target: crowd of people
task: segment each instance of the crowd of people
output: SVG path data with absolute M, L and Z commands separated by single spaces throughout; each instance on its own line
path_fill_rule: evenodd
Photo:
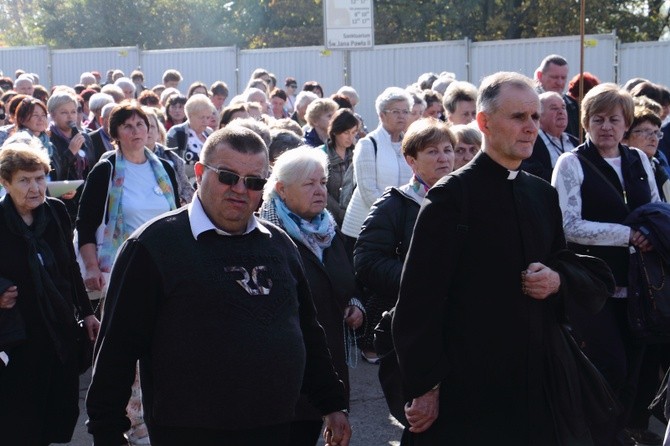
M 327 97 L 320 83 L 287 77 L 282 86 L 269 70 L 256 68 L 242 93 L 230 99 L 227 84 L 194 82 L 186 88 L 178 70 L 166 70 L 159 86 L 145 88 L 143 72 L 84 72 L 75 86 L 41 87 L 37 75 L 17 70 L 14 78 L 0 77 L 0 297 L 0 431 L 8 443 L 27 446 L 69 442 L 77 419 L 78 376 L 91 365 L 80 361 L 80 345 L 95 342 L 93 375 L 86 402 L 88 429 L 96 445 L 256 445 L 265 443 L 314 446 L 323 435 L 327 446 L 349 445 L 349 367 L 361 360 L 398 369 L 406 425 L 401 444 L 662 445 L 664 439 L 649 430 L 650 405 L 670 364 L 670 343 L 651 343 L 630 329 L 631 253 L 651 253 L 667 259 L 660 239 L 632 219 L 650 204 L 670 218 L 670 89 L 640 77 L 620 86 L 583 73 L 570 78 L 567 59 L 551 54 L 540 62 L 533 79 L 511 72 L 493 73 L 476 86 L 449 73 L 423 73 L 409 87 L 388 86 L 374 101 L 379 124 L 372 129 L 355 110 L 361 99 L 353 87 L 345 85 Z M 595 416 L 593 390 L 579 381 L 579 357 L 565 348 L 573 343 L 580 348 L 614 399 L 607 416 Z M 375 351 L 375 327 L 391 311 L 394 355 Z M 652 414 L 667 424 L 667 414 L 659 407 Z

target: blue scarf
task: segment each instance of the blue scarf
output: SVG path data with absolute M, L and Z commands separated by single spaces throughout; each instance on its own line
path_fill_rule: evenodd
M 302 242 L 308 249 L 316 255 L 319 260 L 323 261 L 323 251 L 330 246 L 334 236 L 336 224 L 330 213 L 325 209 L 310 221 L 304 219 L 290 211 L 283 200 L 279 197 L 275 195 L 271 200 L 284 229 L 291 237 Z

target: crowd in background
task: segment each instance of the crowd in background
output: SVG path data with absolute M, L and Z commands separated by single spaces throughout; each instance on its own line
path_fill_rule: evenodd
M 348 389 L 347 364 L 352 362 L 352 353 L 371 363 L 380 362 L 372 340 L 375 326 L 397 301 L 403 264 L 419 209 L 426 192 L 446 175 L 467 165 L 480 152 L 483 137 L 477 122 L 478 87 L 447 72 L 421 74 L 415 83 L 404 88 L 388 86 L 374 100 L 379 123 L 364 122 L 356 110 L 357 103 L 374 99 L 360 97 L 351 85 L 326 93 L 317 81 L 300 82 L 291 76 L 280 82 L 268 69 L 254 70 L 244 91 L 231 99 L 225 82 L 186 84 L 177 69 L 164 72 L 161 84 L 147 89 L 142 71 L 109 70 L 104 79 L 95 71 L 82 73 L 76 85 L 45 88 L 36 75 L 17 70 L 14 77 L 0 77 L 0 146 L 13 149 L 24 143 L 46 154 L 46 193 L 63 201 L 67 227 L 77 228 L 76 251 L 81 253 L 80 274 L 93 306 L 81 309 L 84 316 L 98 315 L 116 252 L 135 229 L 160 214 L 191 203 L 197 187 L 196 177 L 204 144 L 213 133 L 229 126 L 242 126 L 256 133 L 267 147 L 272 176 L 259 215 L 283 228 L 296 242 L 306 265 L 317 308 L 338 373 Z M 592 254 L 604 259 L 615 275 L 617 289 L 603 310 L 596 316 L 573 312 L 571 318 L 586 353 L 624 404 L 624 415 L 604 432 L 592 432 L 596 444 L 661 444 L 662 439 L 649 431 L 649 405 L 670 363 L 670 348 L 667 344 L 643 345 L 629 332 L 626 314 L 628 245 L 651 250 L 643 236 L 625 223 L 630 213 L 642 204 L 670 200 L 670 89 L 646 79 L 631 79 L 623 86 L 602 82 L 589 73 L 570 77 L 568 62 L 556 54 L 542 60 L 534 76 L 540 105 L 533 155 L 522 163 L 522 169 L 551 183 L 558 192 L 567 242 L 574 252 Z M 148 431 L 142 420 L 141 394 L 138 376 L 128 408 L 131 427 L 127 437 L 131 444 L 149 444 Z M 298 413 L 307 424 L 303 444 L 313 444 L 321 426 L 320 417 L 306 400 L 300 402 Z M 587 172 L 591 162 L 624 194 L 623 204 Z M 337 289 L 309 269 L 309 262 L 324 266 L 338 280 Z M 52 425 L 44 421 L 39 445 L 62 440 L 68 434 L 51 435 Z M 17 194 L 12 175 L 4 179 L 0 196 Z M 67 181 L 74 185 L 63 193 L 54 193 L 48 184 Z M 35 402 L 24 410 L 48 418 L 34 394 Z M 219 170 L 220 182 L 240 180 L 234 173 Z M 4 300 L 12 291 L 1 291 L 0 308 L 11 308 Z M 12 406 L 4 397 L 0 397 L 0 408 Z M 300 175 L 292 163 L 309 170 Z M 664 413 L 653 413 L 665 423 Z

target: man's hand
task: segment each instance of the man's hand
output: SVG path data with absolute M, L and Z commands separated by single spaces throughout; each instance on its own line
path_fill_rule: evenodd
M 541 263 L 536 262 L 530 264 L 526 270 L 522 272 L 522 289 L 523 293 L 535 299 L 542 300 L 559 291 L 560 285 L 560 278 L 559 274 Z
M 416 433 L 420 433 L 425 431 L 430 428 L 433 423 L 437 418 L 439 414 L 439 388 L 429 390 L 426 394 L 414 399 L 410 405 L 405 404 L 405 414 L 410 425 L 409 432 Z
M 16 300 L 18 296 L 18 291 L 16 286 L 9 286 L 6 290 L 0 297 L 0 309 L 9 309 L 13 308 L 16 303 Z
M 324 431 L 323 435 L 325 442 L 325 446 L 348 446 L 352 433 L 348 418 L 346 414 L 340 411 L 329 413 L 324 418 Z

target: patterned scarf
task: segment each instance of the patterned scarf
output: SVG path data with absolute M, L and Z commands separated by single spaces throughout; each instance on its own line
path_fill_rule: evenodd
M 330 213 L 325 209 L 310 221 L 303 219 L 290 211 L 283 200 L 279 197 L 275 196 L 271 200 L 283 228 L 291 237 L 302 242 L 308 249 L 316 255 L 319 260 L 323 261 L 323 251 L 330 246 L 334 236 L 336 225 L 334 220 Z
M 418 175 L 414 174 L 410 180 L 409 185 L 412 190 L 419 196 L 424 199 L 426 194 L 430 188 Z
M 124 221 L 122 206 L 123 190 L 126 162 L 121 151 L 117 149 L 112 184 L 109 192 L 108 209 L 109 220 L 105 228 L 103 240 L 99 255 L 100 270 L 104 272 L 110 272 L 113 261 L 120 246 L 130 235 Z M 168 175 L 158 157 L 145 148 L 144 152 L 147 159 L 150 164 L 159 187 L 167 201 L 171 210 L 176 209 L 174 193 Z

